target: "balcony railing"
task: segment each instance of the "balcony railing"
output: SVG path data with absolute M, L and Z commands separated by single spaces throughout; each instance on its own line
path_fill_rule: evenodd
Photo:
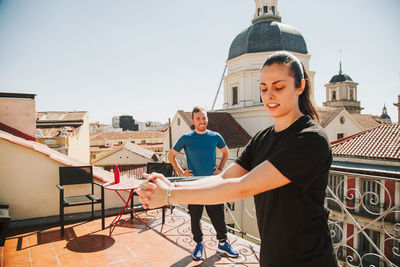
M 355 176 L 353 174 L 330 171 L 329 182 L 326 193 L 325 206 L 330 211 L 329 226 L 336 254 L 342 266 L 400 266 L 400 181 L 389 178 L 381 178 L 364 175 Z M 233 233 L 255 243 L 260 243 L 256 221 L 253 197 L 232 202 L 225 203 L 226 219 L 228 230 Z M 176 207 L 187 212 L 187 205 L 177 205 Z M 184 180 L 196 180 L 195 176 Z M 210 221 L 205 216 L 203 220 Z

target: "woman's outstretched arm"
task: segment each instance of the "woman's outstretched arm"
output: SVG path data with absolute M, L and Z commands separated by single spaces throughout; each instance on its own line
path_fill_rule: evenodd
M 171 192 L 169 203 L 192 204 L 218 204 L 226 202 L 249 197 L 265 191 L 271 190 L 285 185 L 292 182 L 282 174 L 269 161 L 265 161 L 251 171 L 236 179 L 224 179 L 223 175 L 229 176 L 229 168 L 219 175 L 205 178 L 201 180 L 192 182 L 191 186 L 179 187 L 170 188 Z M 157 174 L 154 174 L 147 177 L 151 182 L 144 182 L 138 191 L 140 201 L 144 204 L 145 208 L 153 208 L 160 207 L 167 204 L 167 199 L 168 185 L 158 178 L 163 177 Z M 201 182 L 206 179 L 207 183 Z
M 212 183 L 214 180 L 222 178 L 223 179 L 238 178 L 244 176 L 248 171 L 236 163 L 231 163 L 227 168 L 222 171 L 219 175 L 215 175 L 203 178 L 198 180 L 185 182 L 177 182 L 176 185 L 178 187 L 191 187 L 195 186 L 206 185 Z

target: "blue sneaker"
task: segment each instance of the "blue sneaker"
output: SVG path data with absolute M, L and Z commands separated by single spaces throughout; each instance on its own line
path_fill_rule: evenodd
M 202 242 L 198 242 L 196 246 L 192 255 L 193 259 L 195 260 L 199 260 L 203 258 L 203 244 Z
M 217 250 L 217 251 L 221 253 L 225 253 L 228 257 L 237 258 L 239 254 L 236 250 L 232 248 L 230 244 L 227 241 L 222 245 L 219 243 Z

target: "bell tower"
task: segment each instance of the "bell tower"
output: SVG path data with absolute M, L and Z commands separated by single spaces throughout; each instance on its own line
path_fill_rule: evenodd
M 398 119 L 397 123 L 400 123 L 400 95 L 398 95 L 398 99 L 397 103 L 393 103 L 395 107 L 396 106 L 398 110 Z
M 277 8 L 277 0 L 255 0 L 256 8 L 254 16 L 252 20 L 253 24 L 259 21 L 272 20 L 278 21 L 281 22 L 281 17 L 279 16 L 279 12 Z
M 357 87 L 358 83 L 354 82 L 349 75 L 342 73 L 342 64 L 340 60 L 339 67 L 339 74 L 333 76 L 328 84 L 325 85 L 326 89 L 326 102 L 323 103 L 324 106 L 329 107 L 343 107 L 350 113 L 360 113 L 363 108 L 360 107 L 360 103 L 357 99 Z

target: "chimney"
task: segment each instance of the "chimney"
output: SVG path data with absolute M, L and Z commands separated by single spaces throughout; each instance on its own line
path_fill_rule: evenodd
M 0 130 L 5 131 L 17 136 L 30 140 L 36 140 L 36 121 L 35 100 L 36 94 L 32 94 L 10 93 L 0 92 Z
M 396 107 L 397 105 L 398 113 L 398 118 L 397 123 L 399 123 L 400 125 L 400 95 L 398 95 L 398 99 L 397 103 L 393 103 Z

